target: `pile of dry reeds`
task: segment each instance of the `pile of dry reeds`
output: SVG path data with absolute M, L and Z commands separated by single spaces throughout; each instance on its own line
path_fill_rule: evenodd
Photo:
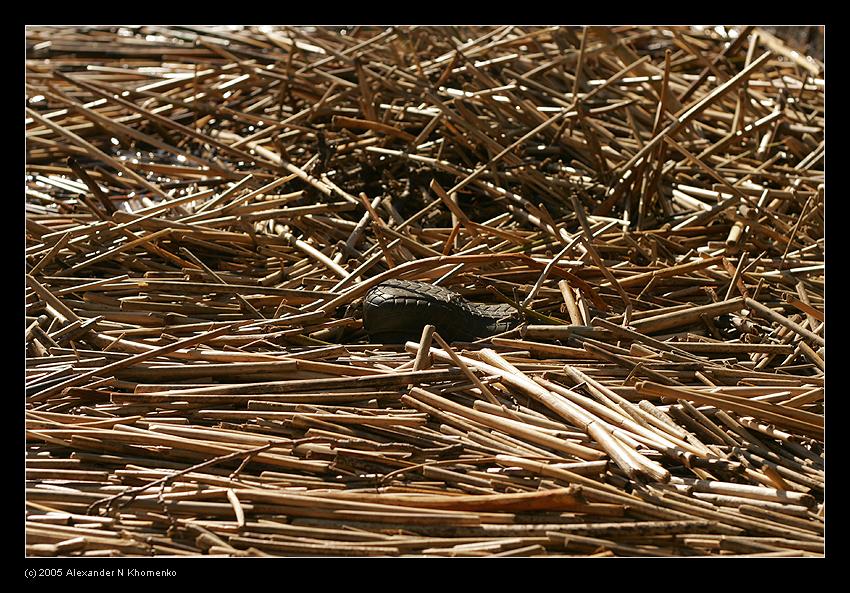
M 429 555 L 433 556 L 682 555 L 806 556 L 823 554 L 824 514 L 824 67 L 758 27 L 231 27 L 28 28 L 26 92 L 26 526 L 28 555 Z M 367 290 L 389 277 L 436 282 L 478 302 L 513 302 L 525 322 L 514 331 L 475 343 L 447 343 L 426 328 L 421 341 L 398 346 L 367 343 L 358 306 Z

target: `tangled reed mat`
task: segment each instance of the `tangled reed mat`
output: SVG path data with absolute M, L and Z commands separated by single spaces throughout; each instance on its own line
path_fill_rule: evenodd
M 28 27 L 26 39 L 26 554 L 33 556 L 588 556 L 810 556 L 824 553 L 824 65 L 759 27 L 137 27 Z M 510 304 L 522 321 L 512 332 L 449 344 L 430 330 L 403 345 L 370 343 L 362 327 L 362 298 L 371 288 L 391 278 L 445 286 L 473 303 Z

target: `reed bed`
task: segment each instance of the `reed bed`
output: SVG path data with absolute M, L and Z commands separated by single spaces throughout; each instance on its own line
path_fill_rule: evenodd
M 137 27 L 28 27 L 26 93 L 26 554 L 32 556 L 820 556 L 824 545 L 824 66 L 759 27 Z M 473 342 L 446 343 L 431 327 L 406 345 L 368 343 L 359 306 L 367 290 L 390 277 L 439 283 L 474 301 L 512 303 L 522 318 L 517 330 Z

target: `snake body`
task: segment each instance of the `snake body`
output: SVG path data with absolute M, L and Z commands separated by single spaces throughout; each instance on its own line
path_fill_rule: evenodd
M 466 301 L 458 294 L 448 289 L 423 282 L 402 280 L 388 280 L 370 290 L 365 297 L 363 317 L 364 327 L 373 343 L 402 343 L 410 340 L 419 341 L 424 325 L 434 325 L 438 333 L 448 341 L 469 341 L 508 331 L 519 323 L 512 306 L 505 304 L 483 304 Z

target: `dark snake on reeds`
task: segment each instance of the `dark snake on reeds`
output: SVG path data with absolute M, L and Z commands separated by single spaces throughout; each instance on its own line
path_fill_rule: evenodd
M 435 326 L 438 333 L 447 341 L 469 341 L 509 331 L 518 325 L 519 321 L 514 308 L 507 304 L 484 304 L 467 301 L 458 294 L 448 289 L 423 282 L 392 279 L 384 282 L 366 294 L 364 306 L 364 328 L 374 343 L 402 343 L 409 340 L 418 341 L 424 326 L 430 324 Z

